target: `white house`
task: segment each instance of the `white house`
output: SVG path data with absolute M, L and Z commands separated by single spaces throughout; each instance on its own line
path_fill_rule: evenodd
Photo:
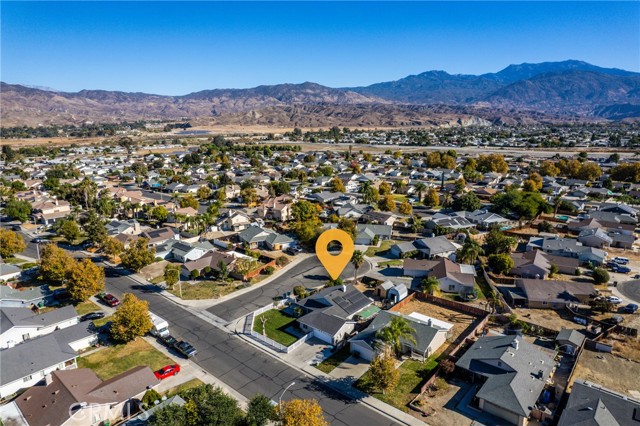
M 33 338 L 75 325 L 79 322 L 77 312 L 73 306 L 68 306 L 57 309 L 41 314 L 37 314 L 27 307 L 3 308 L 0 309 L 0 349 L 11 347 Z

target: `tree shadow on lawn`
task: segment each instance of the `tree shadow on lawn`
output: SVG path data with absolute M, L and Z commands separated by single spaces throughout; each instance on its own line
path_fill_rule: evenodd
M 307 386 L 309 390 L 323 392 L 329 396 L 342 402 L 350 404 L 356 403 L 367 396 L 362 390 L 352 387 L 355 378 L 351 376 L 352 377 L 336 378 L 331 378 L 326 380 L 321 380 L 317 379 L 310 382 L 308 386 Z M 349 395 L 345 395 L 346 392 Z

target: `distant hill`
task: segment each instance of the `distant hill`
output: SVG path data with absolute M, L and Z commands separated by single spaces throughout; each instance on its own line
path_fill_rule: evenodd
M 185 118 L 216 122 L 280 125 L 296 124 L 307 127 L 325 127 L 329 125 L 374 126 L 435 125 L 456 125 L 469 125 L 490 123 L 514 123 L 562 120 L 619 120 L 640 117 L 640 74 L 624 70 L 598 67 L 581 61 L 569 61 L 511 65 L 498 72 L 480 75 L 452 75 L 442 71 L 430 71 L 389 82 L 377 83 L 366 87 L 332 88 L 313 83 L 269 85 L 246 89 L 223 89 L 205 90 L 181 96 L 173 96 L 98 90 L 84 90 L 72 93 L 1 83 L 2 126 L 79 123 L 84 121 L 115 122 L 126 120 L 171 120 Z M 449 109 L 443 116 L 437 105 L 461 108 L 463 110 Z M 466 119 L 477 116 L 480 120 Z

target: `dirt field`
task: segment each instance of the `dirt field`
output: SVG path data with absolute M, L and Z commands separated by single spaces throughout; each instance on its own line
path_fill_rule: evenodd
M 550 309 L 533 309 L 519 308 L 512 311 L 521 319 L 527 322 L 551 329 L 559 331 L 563 328 L 578 329 L 583 327 L 572 321 L 565 315 L 565 311 L 558 311 Z
M 601 353 L 584 350 L 581 355 L 575 371 L 572 380 L 578 379 L 578 378 L 594 382 L 612 390 L 632 396 L 635 392 L 640 392 L 640 384 L 638 380 L 640 376 L 640 363 L 624 359 L 613 354 Z
M 613 353 L 623 358 L 626 358 L 640 363 L 640 340 L 631 337 L 618 334 L 613 334 L 600 341 L 603 343 L 613 345 Z
M 456 401 L 453 400 L 458 392 L 462 393 L 461 388 L 456 381 L 449 381 L 449 389 L 435 393 L 430 396 L 425 398 L 426 402 L 425 408 L 432 408 L 435 410 L 425 418 L 418 412 L 412 410 L 408 413 L 432 426 L 467 426 L 471 423 L 471 419 L 453 410 L 446 408 L 447 405 L 455 405 Z
M 402 307 L 397 311 L 403 314 L 408 315 L 414 312 L 429 316 L 433 318 L 445 321 L 453 324 L 451 340 L 452 342 L 457 340 L 472 324 L 476 317 L 425 302 L 419 301 L 414 299 Z

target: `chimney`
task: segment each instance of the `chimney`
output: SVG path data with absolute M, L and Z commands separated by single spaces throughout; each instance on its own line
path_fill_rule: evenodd
M 432 326 L 432 320 L 430 317 L 427 322 L 428 327 L 429 326 Z
M 342 290 L 345 294 L 347 289 L 346 285 L 343 284 L 342 286 Z
M 52 382 L 52 373 L 50 373 L 45 375 L 45 380 L 46 386 L 50 385 Z

